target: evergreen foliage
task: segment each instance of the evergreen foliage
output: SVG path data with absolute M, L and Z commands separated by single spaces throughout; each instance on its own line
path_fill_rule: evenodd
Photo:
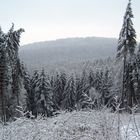
M 112 77 L 110 75 L 110 70 L 109 72 L 108 68 L 104 69 L 106 70 L 102 69 L 98 71 L 94 72 L 90 70 L 89 77 L 89 82 L 91 86 L 92 87 L 96 90 L 96 94 L 98 94 L 94 100 L 93 98 L 94 102 L 94 106 L 96 107 L 105 106 L 105 105 L 110 106 L 110 99 L 111 101 L 113 94 L 112 96 L 111 89 L 113 85 L 112 84 Z
M 19 102 L 24 99 L 19 98 L 21 95 L 21 86 L 20 88 L 21 82 L 21 75 L 20 66 L 20 62 L 18 54 L 18 51 L 21 33 L 25 30 L 21 29 L 20 29 L 16 31 L 14 29 L 14 23 L 7 34 L 3 33 L 1 29 L 0 30 L 0 52 L 1 62 L 0 67 L 1 78 L 0 76 L 1 82 L 1 95 L 0 99 L 2 103 L 2 104 L 0 107 L 2 111 L 0 111 L 0 112 L 4 112 L 1 115 L 4 122 L 15 116 L 17 116 L 16 111 L 16 106 L 21 105 L 22 105 L 22 102 Z M 6 83 L 4 79 L 8 79 Z M 4 115 L 4 120 L 3 118 Z
M 81 76 L 82 77 L 76 76 L 76 109 L 79 109 L 77 110 L 84 108 L 92 108 L 92 100 L 89 96 L 89 92 L 90 86 L 88 82 L 88 76 L 84 70 Z
M 136 38 L 136 33 L 134 27 L 133 29 L 133 24 L 132 20 L 133 16 L 131 5 L 131 0 L 129 0 L 125 14 L 122 28 L 120 34 L 118 42 L 117 54 L 117 58 L 122 59 L 123 61 L 123 71 L 122 92 L 121 99 L 122 107 L 126 106 L 126 108 L 131 108 L 135 103 L 136 105 L 136 99 L 134 86 L 133 73 L 134 69 L 135 71 L 135 60 L 134 62 L 135 56 Z
M 74 109 L 75 109 L 76 97 L 76 88 L 75 83 L 76 85 L 75 81 L 74 76 L 70 76 L 67 81 L 64 91 L 64 92 L 63 94 L 64 98 L 62 102 L 62 109 L 68 110 L 71 111 Z
M 59 73 L 57 72 L 55 76 L 52 77 L 55 78 L 51 80 L 53 80 L 53 101 L 55 104 L 55 108 L 57 109 L 61 109 L 63 99 L 64 89 L 66 84 L 67 78 L 65 73 L 63 72 Z
M 38 89 L 35 96 L 37 103 L 36 101 L 37 105 L 37 113 L 42 114 L 48 116 L 52 116 L 53 110 L 52 94 L 52 90 L 49 80 L 47 80 L 44 70 L 42 70 L 38 80 L 37 86 Z
M 39 76 L 38 71 L 34 71 L 33 75 L 30 82 L 30 87 L 31 87 L 29 92 L 27 92 L 27 109 L 32 112 L 33 115 L 37 116 L 37 107 L 36 103 L 37 101 L 36 97 L 37 87 Z
M 133 24 L 132 20 L 133 16 L 131 5 L 131 0 L 129 0 L 124 17 L 122 29 L 121 29 L 118 41 L 117 53 L 117 57 L 118 66 L 121 66 L 120 71 L 121 78 L 116 80 L 122 84 L 118 88 L 114 83 L 116 70 L 112 69 L 108 67 L 94 69 L 90 70 L 86 69 L 81 73 L 71 74 L 64 72 L 57 72 L 51 75 L 46 75 L 44 69 L 39 73 L 36 69 L 31 77 L 28 72 L 26 68 L 20 61 L 18 53 L 21 33 L 25 30 L 21 29 L 14 31 L 14 23 L 6 35 L 2 31 L 0 27 L 0 116 L 3 122 L 5 122 L 15 117 L 19 117 L 20 115 L 16 110 L 17 106 L 26 107 L 26 111 L 30 111 L 36 118 L 39 114 L 49 117 L 53 115 L 55 111 L 60 110 L 66 110 L 70 111 L 91 108 L 99 108 L 103 106 L 111 107 L 114 99 L 119 98 L 119 100 L 114 100 L 121 104 L 121 107 L 125 107 L 127 109 L 131 108 L 135 105 L 140 103 L 140 44 L 138 50 L 135 55 L 136 41 L 136 33 Z M 104 61 L 102 60 L 98 60 L 93 64 L 99 65 L 99 64 L 103 65 Z M 24 103 L 24 96 L 26 93 L 26 103 Z M 111 74 L 114 72 L 114 75 Z

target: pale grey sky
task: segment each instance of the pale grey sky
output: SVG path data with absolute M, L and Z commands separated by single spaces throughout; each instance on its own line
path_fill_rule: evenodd
M 12 22 L 14 22 L 16 29 L 20 27 L 24 28 L 26 32 L 22 34 L 21 40 L 21 44 L 25 44 L 39 41 L 52 40 L 60 38 L 75 37 L 97 36 L 104 37 L 113 37 L 118 38 L 119 33 L 122 25 L 124 15 L 128 1 L 129 0 L 0 0 L 0 16 L 1 26 L 5 32 L 10 28 Z M 132 6 L 134 17 L 133 21 L 137 34 L 137 40 L 140 40 L 140 20 L 139 16 L 140 10 L 140 0 L 132 0 Z

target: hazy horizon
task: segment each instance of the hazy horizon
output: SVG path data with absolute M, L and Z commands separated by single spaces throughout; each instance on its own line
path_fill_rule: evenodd
M 94 38 L 98 38 L 111 39 L 117 39 L 115 40 L 119 39 L 114 37 L 109 37 L 95 36 L 75 36 L 71 37 L 66 37 L 53 39 L 47 40 L 40 40 L 36 41 L 23 44 L 21 45 L 24 46 L 36 43 L 40 43 L 49 42 L 53 42 L 61 40 L 75 39 L 81 39 Z

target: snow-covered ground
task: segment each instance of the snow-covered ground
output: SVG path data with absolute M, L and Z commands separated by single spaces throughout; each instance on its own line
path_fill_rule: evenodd
M 116 113 L 115 114 L 111 113 L 110 114 L 107 110 L 103 111 L 95 111 L 91 110 L 93 111 L 76 111 L 69 113 L 71 112 L 63 112 L 57 116 L 56 116 L 52 118 L 45 118 L 41 117 L 41 116 L 34 120 L 24 118 L 20 118 L 16 120 L 16 121 L 4 126 L 1 123 L 0 128 L 0 140 L 140 140 L 140 134 L 139 136 L 140 128 L 140 116 L 138 113 L 136 116 L 124 114 L 124 115 Z

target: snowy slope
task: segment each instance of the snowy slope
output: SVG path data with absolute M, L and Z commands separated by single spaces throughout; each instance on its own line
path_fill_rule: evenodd
M 10 125 L 4 126 L 0 125 L 0 139 L 3 140 L 139 140 L 140 136 L 138 135 L 140 130 L 138 129 L 140 126 L 136 127 L 135 122 L 139 125 L 139 121 L 140 115 L 137 115 L 135 119 L 132 115 L 122 115 L 118 116 L 118 114 L 114 114 L 110 113 L 107 111 L 97 112 L 99 111 L 81 111 L 77 112 L 76 111 L 69 113 L 71 112 L 65 113 L 63 112 L 59 115 L 55 117 L 51 118 L 43 118 L 39 117 L 38 119 L 32 120 L 24 118 L 20 118 L 16 121 L 9 124 Z

